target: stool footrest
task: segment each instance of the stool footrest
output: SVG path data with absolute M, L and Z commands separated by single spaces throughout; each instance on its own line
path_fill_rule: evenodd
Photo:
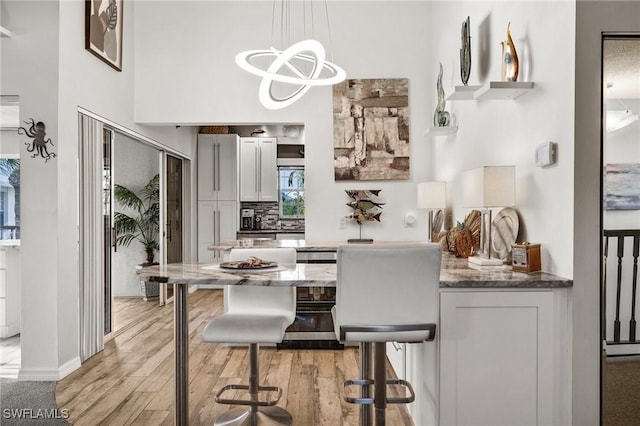
M 225 386 L 216 394 L 215 399 L 216 402 L 222 404 L 238 405 L 257 406 L 273 406 L 277 404 L 281 397 L 283 392 L 282 388 L 275 386 L 258 386 L 258 391 L 273 392 L 277 392 L 277 397 L 272 400 L 261 401 L 257 399 L 257 393 L 255 400 L 248 399 L 227 399 L 221 397 L 224 392 L 232 390 L 249 390 L 249 385 L 230 384 Z
M 370 379 L 352 379 L 344 382 L 343 386 L 345 390 L 343 398 L 346 402 L 363 405 L 370 405 L 375 403 L 375 397 L 348 397 L 346 394 L 347 387 L 352 386 L 368 387 L 374 385 L 375 381 Z M 410 395 L 406 397 L 387 397 L 385 402 L 391 404 L 410 403 L 415 400 L 415 394 L 411 385 L 408 381 L 401 379 L 390 379 L 385 381 L 387 385 L 394 385 L 401 386 L 409 390 Z

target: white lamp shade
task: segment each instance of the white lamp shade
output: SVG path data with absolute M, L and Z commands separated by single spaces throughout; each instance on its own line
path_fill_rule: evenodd
M 515 205 L 515 166 L 485 166 L 464 172 L 462 175 L 462 202 L 464 207 L 505 207 Z
M 434 209 L 442 209 L 446 208 L 446 186 L 445 182 L 424 182 L 417 185 L 417 208 Z

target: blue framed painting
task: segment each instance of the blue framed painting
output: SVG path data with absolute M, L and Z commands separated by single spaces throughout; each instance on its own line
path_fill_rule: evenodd
M 640 163 L 634 163 L 630 164 L 607 164 L 605 167 L 605 187 L 604 204 L 605 210 L 640 210 Z

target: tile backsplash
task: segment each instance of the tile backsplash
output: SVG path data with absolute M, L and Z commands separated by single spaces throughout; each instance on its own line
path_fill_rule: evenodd
M 279 216 L 279 206 L 277 202 L 241 202 L 240 209 L 253 209 L 256 217 L 261 217 L 263 230 L 267 229 L 291 231 L 305 231 L 305 219 L 281 219 Z

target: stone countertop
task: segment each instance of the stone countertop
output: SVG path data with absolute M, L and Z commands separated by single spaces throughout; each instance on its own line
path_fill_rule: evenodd
M 224 271 L 217 268 L 215 264 L 183 264 L 172 264 L 147 267 L 137 270 L 138 276 L 153 281 L 172 283 L 234 285 L 271 286 L 336 287 L 336 264 L 310 264 L 280 265 L 282 269 L 271 270 L 241 271 Z
M 481 269 L 470 267 L 467 258 L 457 258 L 451 254 L 445 253 L 442 258 L 440 289 L 455 288 L 564 288 L 573 286 L 573 280 L 540 271 L 528 273 L 512 271 L 511 265 Z
M 230 250 L 233 248 L 294 248 L 299 252 L 316 252 L 321 251 L 328 252 L 336 251 L 338 246 L 350 244 L 345 241 L 313 241 L 292 239 L 276 240 L 254 240 L 248 239 L 246 240 L 232 240 L 222 241 L 217 244 L 208 246 L 207 250 Z M 411 243 L 407 241 L 374 241 L 375 245 L 383 244 L 387 245 L 392 244 L 402 244 Z M 418 240 L 412 243 L 421 243 Z
M 136 272 L 140 277 L 155 281 L 172 283 L 238 285 L 325 287 L 336 287 L 336 264 L 310 264 L 282 265 L 286 269 L 277 271 L 254 271 L 232 272 L 221 271 L 210 264 L 169 264 L 142 268 Z M 460 259 L 448 254 L 443 254 L 440 289 L 473 288 L 511 288 L 520 289 L 543 288 L 561 288 L 572 287 L 573 280 L 542 272 L 524 273 L 512 271 L 510 266 L 506 265 L 502 270 L 490 269 L 479 270 L 470 268 L 466 259 Z
M 262 234 L 281 233 L 292 234 L 297 233 L 304 234 L 305 232 L 304 230 L 300 230 L 296 229 L 297 230 L 281 229 L 283 228 L 279 229 L 271 229 L 249 230 L 239 230 L 238 229 L 237 234 Z

